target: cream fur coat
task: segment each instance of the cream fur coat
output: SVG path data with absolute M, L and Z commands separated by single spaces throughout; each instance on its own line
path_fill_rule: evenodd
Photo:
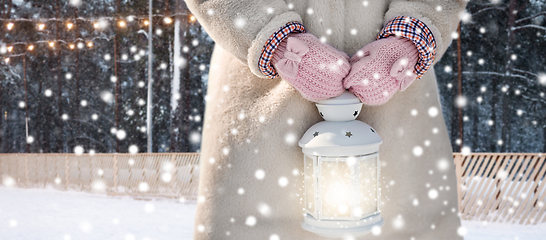
M 263 46 L 271 34 L 290 21 L 301 21 L 309 33 L 325 38 L 327 43 L 351 55 L 375 39 L 384 23 L 398 15 L 411 16 L 424 21 L 432 31 L 437 43 L 436 62 L 442 56 L 451 41 L 451 33 L 456 30 L 459 13 L 465 9 L 465 2 L 436 0 L 397 1 L 377 0 L 186 0 L 189 8 L 216 43 L 211 63 L 201 156 L 199 191 L 194 239 L 253 239 L 292 239 L 297 240 L 324 239 L 302 229 L 304 203 L 300 200 L 303 196 L 303 154 L 297 142 L 306 130 L 321 119 L 314 104 L 301 97 L 290 85 L 281 79 L 265 79 L 258 69 L 258 60 Z M 386 104 L 375 107 L 364 107 L 358 119 L 374 127 L 383 139 L 380 149 L 382 164 L 382 215 L 386 223 L 377 237 L 371 234 L 358 239 L 420 240 L 461 239 L 457 234 L 459 224 L 456 180 L 451 148 L 439 101 L 438 91 L 434 72 L 432 67 L 427 74 L 404 91 L 398 93 Z M 283 177 L 288 179 L 288 185 L 282 187 L 278 180 Z M 257 170 L 266 173 L 263 178 L 256 178 Z M 439 194 L 435 199 L 429 198 L 429 193 L 435 191 Z

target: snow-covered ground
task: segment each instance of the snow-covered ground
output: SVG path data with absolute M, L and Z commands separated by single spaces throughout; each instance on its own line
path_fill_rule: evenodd
M 117 197 L 77 192 L 65 192 L 49 189 L 27 189 L 9 188 L 0 186 L 0 240 L 31 240 L 35 239 L 46 240 L 52 239 L 73 240 L 86 239 L 154 240 L 158 239 L 167 240 L 173 239 L 182 240 L 192 239 L 192 231 L 194 222 L 195 204 L 166 199 L 148 200 L 134 200 L 128 197 Z M 464 240 L 546 240 L 546 224 L 531 226 L 524 226 L 463 221 L 463 225 L 467 232 Z
M 114 197 L 103 195 L 75 192 L 66 192 L 49 189 L 29 189 L 9 188 L 0 186 L 0 240 L 81 240 L 113 239 L 120 240 L 168 240 L 172 239 L 183 240 L 192 240 L 192 235 L 195 210 L 195 204 L 189 204 L 167 199 L 162 199 L 149 201 L 141 200 L 134 200 L 128 197 Z

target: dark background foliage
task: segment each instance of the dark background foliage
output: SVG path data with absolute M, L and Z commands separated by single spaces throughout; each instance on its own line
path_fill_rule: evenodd
M 137 146 L 140 152 L 146 151 L 147 143 L 146 115 L 148 77 L 148 26 L 144 23 L 148 18 L 148 1 L 102 0 L 95 1 L 39 0 L 0 0 L 0 153 L 27 152 L 73 152 L 76 146 L 82 146 L 85 152 L 127 152 L 130 146 Z M 468 3 L 467 12 L 461 15 L 460 32 L 452 33 L 453 42 L 440 62 L 435 65 L 444 116 L 450 133 L 454 151 L 459 151 L 464 145 L 477 152 L 546 152 L 546 104 L 544 94 L 546 83 L 546 29 L 545 25 L 546 5 L 544 0 L 506 0 L 488 1 L 479 0 Z M 187 9 L 183 1 L 157 0 L 153 2 L 153 64 L 152 68 L 153 90 L 153 152 L 188 152 L 199 151 L 210 56 L 214 43 Z M 44 24 L 44 29 L 39 29 L 39 24 Z M 172 22 L 165 21 L 167 16 Z

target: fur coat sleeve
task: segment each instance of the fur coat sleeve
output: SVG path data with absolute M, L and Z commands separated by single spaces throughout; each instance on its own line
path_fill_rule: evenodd
M 267 77 L 260 72 L 258 65 L 259 60 L 263 47 L 268 39 L 271 35 L 289 22 L 295 21 L 302 22 L 300 15 L 294 11 L 290 11 L 288 6 L 284 0 L 238 0 L 234 1 L 216 0 L 185 0 L 189 9 L 199 20 L 206 31 L 215 41 L 220 46 L 232 54 L 243 63 L 247 64 L 252 72 L 257 76 L 263 78 Z
M 384 23 L 385 23 L 398 16 L 408 16 L 416 18 L 424 22 L 433 33 L 436 43 L 436 55 L 434 63 L 438 61 L 445 52 L 452 40 L 452 31 L 456 30 L 460 15 L 464 11 L 467 1 L 461 0 L 438 1 L 418 0 L 405 0 L 401 1 L 394 1 L 390 3 L 389 8 L 385 14 Z

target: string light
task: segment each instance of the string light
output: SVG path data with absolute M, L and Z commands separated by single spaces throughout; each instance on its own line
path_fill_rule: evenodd
M 98 29 L 100 26 L 101 25 L 97 22 L 96 21 L 93 25 L 95 29 Z
M 8 63 L 9 63 L 10 59 L 11 58 L 5 58 L 5 62 Z
M 71 44 L 69 45 L 70 49 L 74 49 L 75 47 L 75 45 L 73 44 Z
M 196 20 L 196 18 L 192 15 L 190 15 L 190 20 L 191 22 L 195 22 Z
M 88 42 L 87 44 L 89 48 L 92 48 L 93 46 L 93 42 Z
M 69 30 L 73 27 L 73 23 L 67 23 L 67 27 Z
M 55 43 L 53 42 L 49 42 L 49 46 L 53 48 L 55 45 Z
M 8 52 L 11 52 L 13 50 L 13 46 L 8 46 L 7 48 Z
M 119 23 L 118 23 L 120 27 L 125 27 L 126 25 L 125 21 L 119 21 Z
M 149 25 L 149 21 L 147 20 L 145 20 L 144 23 L 145 26 L 148 26 Z
M 15 23 L 11 23 L 11 22 L 7 24 L 7 29 L 10 30 L 13 28 L 14 24 Z
M 28 50 L 31 51 L 34 49 L 34 45 L 30 45 L 29 47 L 28 45 Z
M 44 30 L 45 26 L 45 24 L 41 23 L 38 25 L 38 29 L 40 30 Z
M 172 23 L 172 19 L 169 17 L 165 17 L 163 20 L 165 24 L 171 24 Z

